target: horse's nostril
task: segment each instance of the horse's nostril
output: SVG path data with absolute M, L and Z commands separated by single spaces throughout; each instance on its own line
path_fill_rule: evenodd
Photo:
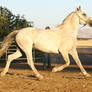
M 88 23 L 91 28 L 92 26 L 92 21 L 91 19 Z

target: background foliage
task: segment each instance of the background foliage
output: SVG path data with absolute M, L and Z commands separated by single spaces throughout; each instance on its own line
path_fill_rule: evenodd
M 24 16 L 20 16 L 18 13 L 18 15 L 14 15 L 11 11 L 4 7 L 1 7 L 0 5 L 0 40 L 4 39 L 4 37 L 10 33 L 10 32 L 14 30 L 19 29 L 26 27 L 32 27 L 33 26 L 33 22 L 29 21 L 26 20 Z

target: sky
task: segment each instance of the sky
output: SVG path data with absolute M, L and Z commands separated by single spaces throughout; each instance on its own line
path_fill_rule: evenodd
M 0 6 L 8 8 L 13 14 L 18 15 L 16 14 L 24 15 L 27 20 L 29 21 L 33 21 L 34 23 L 34 27 L 39 28 L 45 28 L 47 26 L 51 26 L 49 27 L 53 28 L 59 24 L 61 24 L 65 17 L 71 13 L 71 12 L 75 11 L 78 5 L 81 5 L 82 9 L 83 10 L 90 16 L 92 16 L 92 0 L 0 0 Z

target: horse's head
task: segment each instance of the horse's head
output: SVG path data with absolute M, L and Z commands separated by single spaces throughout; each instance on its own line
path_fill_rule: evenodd
M 80 5 L 77 9 L 76 14 L 77 14 L 79 18 L 79 22 L 80 24 L 92 26 L 92 18 L 90 17 L 85 13 L 81 10 L 81 6 Z

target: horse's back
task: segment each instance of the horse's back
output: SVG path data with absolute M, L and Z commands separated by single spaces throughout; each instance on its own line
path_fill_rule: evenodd
M 30 27 L 24 28 L 20 30 L 19 30 L 18 34 L 16 36 L 17 41 L 19 39 L 26 39 L 30 38 L 30 40 L 33 38 L 36 38 L 37 35 L 36 34 L 35 28 Z M 34 36 L 35 36 L 36 37 L 34 37 Z

